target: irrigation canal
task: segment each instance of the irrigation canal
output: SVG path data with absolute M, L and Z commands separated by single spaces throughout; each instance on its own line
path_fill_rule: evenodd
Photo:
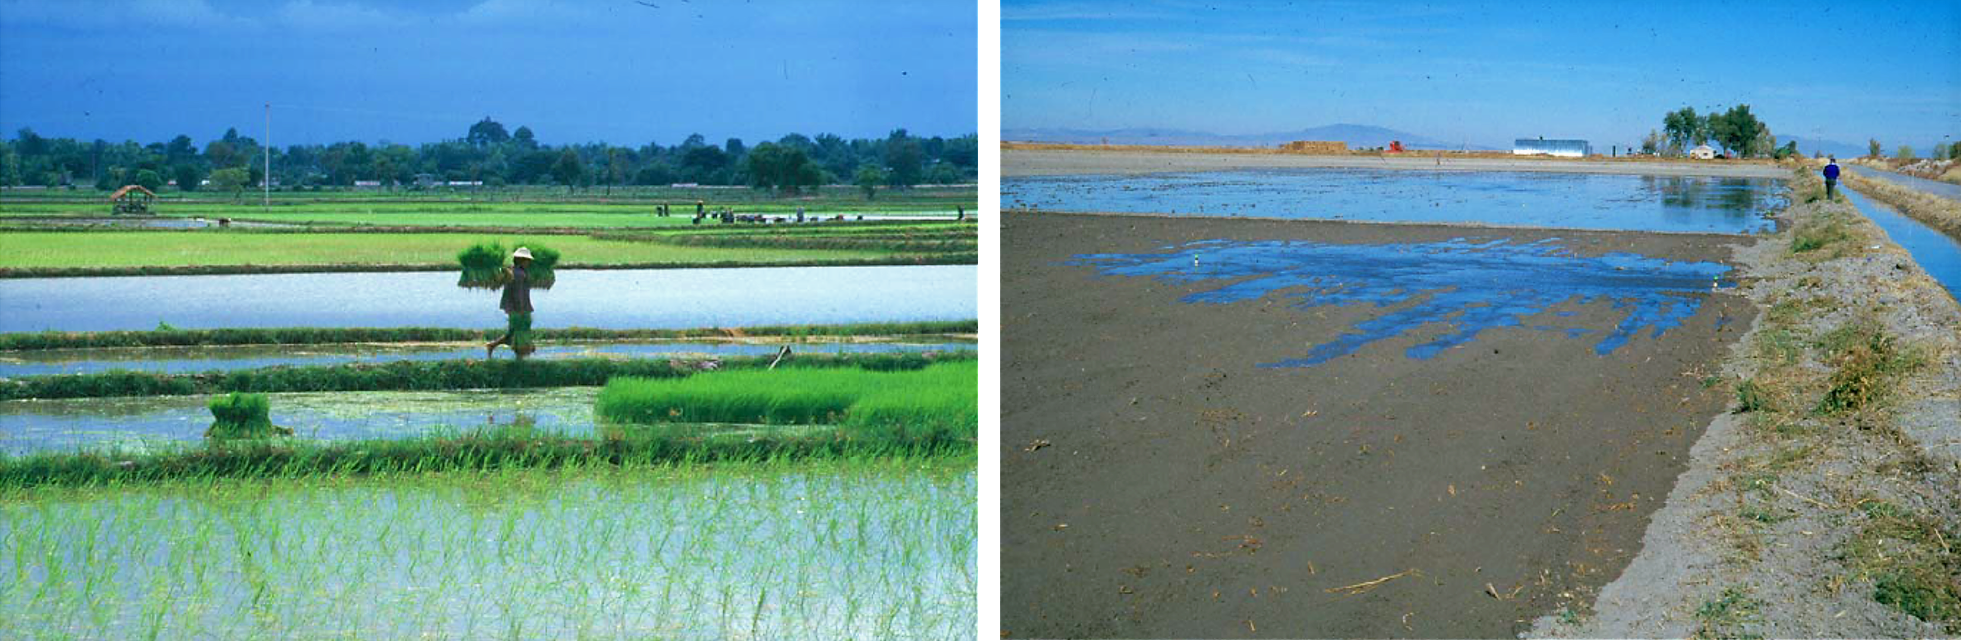
M 1893 241 L 1906 249 L 1917 263 L 1955 298 L 1961 301 L 1961 242 L 1901 213 L 1889 206 L 1872 200 L 1851 189 L 1845 189 L 1846 196 L 1863 214 L 1880 226 Z
M 1949 199 L 1961 200 L 1961 186 L 1949 183 L 1921 178 L 1902 173 L 1877 169 L 1856 165 L 1847 164 L 1841 166 L 1864 177 L 1886 180 L 1902 186 Z

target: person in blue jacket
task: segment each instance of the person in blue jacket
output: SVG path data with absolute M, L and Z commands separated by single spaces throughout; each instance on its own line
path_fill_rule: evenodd
M 1828 165 L 1824 168 L 1823 173 L 1825 183 L 1827 200 L 1835 199 L 1835 187 L 1840 174 L 1840 167 L 1836 164 L 1835 157 L 1828 157 Z

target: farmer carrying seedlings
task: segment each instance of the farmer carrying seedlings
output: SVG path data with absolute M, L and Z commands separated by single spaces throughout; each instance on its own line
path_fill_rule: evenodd
M 510 279 L 503 285 L 500 307 L 509 318 L 506 334 L 486 345 L 487 358 L 493 356 L 497 345 L 509 345 L 520 360 L 534 349 L 528 338 L 531 314 L 533 310 L 530 298 L 531 281 L 527 270 L 533 258 L 528 247 L 518 247 L 512 254 L 513 265 L 510 271 Z

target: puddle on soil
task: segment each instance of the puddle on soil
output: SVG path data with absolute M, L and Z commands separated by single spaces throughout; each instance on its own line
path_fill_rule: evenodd
M 1478 172 L 1357 169 L 1303 169 L 1125 175 L 1091 175 L 1003 178 L 1002 201 L 1008 205 L 1070 211 L 1161 213 L 1181 215 L 1329 219 L 1387 222 L 1470 223 L 1565 228 L 1724 233 L 1773 232 L 1775 223 L 1764 216 L 1784 206 L 1783 181 L 1772 179 L 1649 176 L 1534 172 Z
M 1262 367 L 1307 367 L 1355 352 L 1368 344 L 1411 332 L 1427 323 L 1444 323 L 1455 330 L 1405 350 L 1409 358 L 1428 359 L 1447 349 L 1468 343 L 1487 328 L 1524 326 L 1522 321 L 1571 299 L 1579 302 L 1608 301 L 1626 316 L 1611 330 L 1536 324 L 1529 328 L 1577 337 L 1605 333 L 1595 345 L 1596 354 L 1607 355 L 1644 330 L 1656 338 L 1694 315 L 1705 295 L 1730 268 L 1717 263 L 1668 261 L 1627 253 L 1611 253 L 1596 257 L 1578 256 L 1550 239 L 1521 244 L 1503 240 L 1478 243 L 1455 239 L 1443 242 L 1414 244 L 1345 245 L 1295 241 L 1202 241 L 1165 248 L 1168 253 L 1079 255 L 1067 264 L 1095 267 L 1102 275 L 1154 277 L 1167 282 L 1212 285 L 1211 289 L 1186 296 L 1183 302 L 1219 305 L 1256 300 L 1274 293 L 1295 300 L 1295 309 L 1364 303 L 1391 310 L 1359 323 L 1336 340 L 1314 346 L 1305 354 L 1266 363 Z
M 485 356 L 481 346 L 452 344 L 404 346 L 372 345 L 270 345 L 203 347 L 70 349 L 0 352 L 0 378 L 41 375 L 94 373 L 115 370 L 179 373 L 248 369 L 284 365 L 293 366 L 472 359 Z M 691 356 L 773 355 L 786 343 L 798 354 L 922 352 L 974 350 L 974 343 L 830 342 L 801 341 L 793 343 L 755 342 L 671 342 L 542 344 L 532 358 L 547 359 L 590 358 L 637 358 Z M 500 350 L 499 358 L 510 358 L 509 350 Z
M 273 424 L 293 428 L 296 437 L 326 440 L 400 438 L 479 429 L 524 428 L 574 435 L 594 435 L 593 405 L 599 388 L 570 387 L 532 390 L 291 393 L 269 394 Z M 209 395 L 86 399 L 0 401 L 0 452 L 13 455 L 52 451 L 109 451 L 141 452 L 198 443 L 213 420 L 207 405 Z

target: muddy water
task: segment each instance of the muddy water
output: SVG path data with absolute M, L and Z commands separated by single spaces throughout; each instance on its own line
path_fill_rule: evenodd
M 1071 264 L 1094 266 L 1104 276 L 1149 277 L 1202 290 L 1184 297 L 1182 302 L 1209 305 L 1244 303 L 1280 293 L 1300 313 L 1331 305 L 1369 304 L 1385 311 L 1357 323 L 1337 339 L 1312 346 L 1301 354 L 1276 354 L 1266 367 L 1305 367 L 1353 353 L 1371 343 L 1411 334 L 1434 322 L 1453 330 L 1404 350 L 1409 358 L 1426 359 L 1474 340 L 1480 332 L 1497 327 L 1524 327 L 1594 341 L 1594 352 L 1605 356 L 1643 332 L 1657 338 L 1695 315 L 1708 291 L 1725 284 L 1720 279 L 1730 268 L 1710 262 L 1674 262 L 1628 253 L 1609 253 L 1595 257 L 1577 256 L 1553 238 L 1523 244 L 1507 240 L 1382 244 L 1327 244 L 1303 241 L 1202 241 L 1170 246 L 1157 253 L 1079 255 Z M 1559 321 L 1577 314 L 1572 308 L 1598 300 L 1611 302 L 1622 319 L 1608 332 Z
M 381 345 L 269 345 L 210 347 L 73 349 L 0 352 L 0 378 L 58 374 L 80 374 L 119 370 L 177 373 L 248 369 L 284 365 L 334 365 L 352 363 L 449 360 L 484 357 L 481 346 L 445 344 L 403 346 Z M 648 342 L 644 343 L 584 343 L 540 345 L 533 358 L 552 359 L 604 357 L 609 358 L 638 358 L 684 356 L 774 355 L 785 343 L 765 342 Z M 799 342 L 789 344 L 795 353 L 815 354 L 916 352 L 973 350 L 975 343 L 947 342 L 923 343 L 887 342 Z M 508 358 L 508 351 L 498 356 Z
M 1534 172 L 1484 172 L 1347 169 L 1292 169 L 1128 175 L 1091 175 L 1003 178 L 1002 204 L 1050 210 L 1400 222 L 1466 223 L 1563 228 L 1715 233 L 1757 233 L 1775 229 L 1767 214 L 1783 207 L 1783 180 L 1752 178 L 1672 177 Z
M 0 300 L 9 311 L 0 317 L 0 331 L 88 331 L 153 329 L 161 322 L 180 328 L 255 327 L 380 327 L 439 326 L 503 328 L 497 292 L 458 288 L 451 272 L 362 273 L 117 277 L 0 280 Z M 977 267 L 968 265 L 944 266 L 824 267 L 652 270 L 560 270 L 554 289 L 533 291 L 536 327 L 667 328 L 974 319 L 977 315 Z
M 592 409 L 598 388 L 574 387 L 537 390 L 488 390 L 421 392 L 270 393 L 272 423 L 294 429 L 295 436 L 326 440 L 399 438 L 482 429 L 528 429 L 576 435 L 592 435 L 595 426 Z M 199 444 L 212 419 L 205 395 L 92 399 L 0 401 L 0 452 L 13 455 L 52 451 L 143 451 Z

